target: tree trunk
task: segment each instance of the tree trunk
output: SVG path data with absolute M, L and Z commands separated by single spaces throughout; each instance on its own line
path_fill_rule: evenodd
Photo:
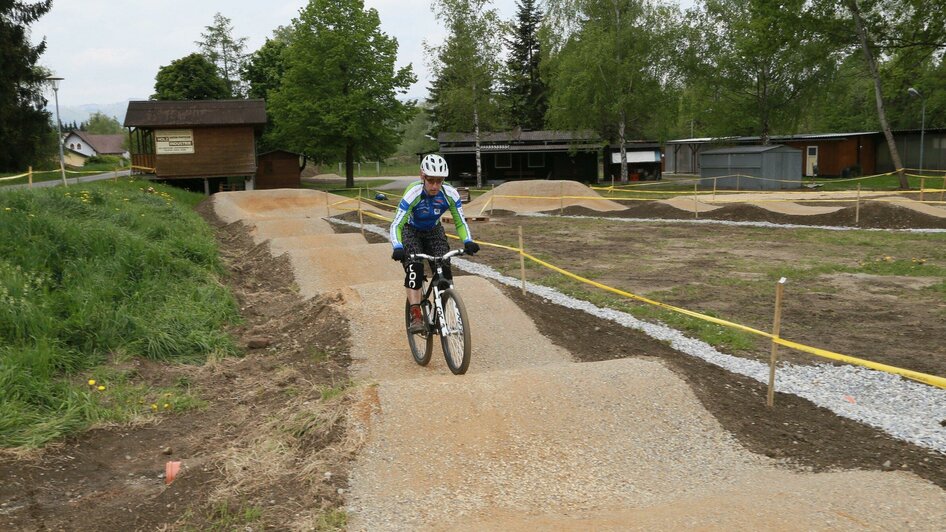
M 354 177 L 353 173 L 354 169 L 354 148 L 352 143 L 348 142 L 346 145 L 345 159 L 346 171 L 346 188 L 354 188 Z
M 901 159 L 886 117 L 881 82 L 879 74 L 873 55 L 870 50 L 866 31 L 860 11 L 856 0 L 848 0 L 848 6 L 852 13 L 864 56 L 874 83 L 876 104 L 878 112 L 878 117 L 890 151 L 892 161 L 898 174 L 901 190 L 909 189 L 909 182 L 903 170 Z
M 626 121 L 626 115 L 623 110 L 621 113 L 621 119 L 618 125 L 620 148 L 621 174 L 620 181 L 622 184 L 628 182 L 628 170 L 627 166 L 626 143 L 625 135 Z
M 475 149 L 476 169 L 476 188 L 483 188 L 482 179 L 481 148 L 478 109 L 476 103 L 474 102 L 473 110 L 474 128 Z

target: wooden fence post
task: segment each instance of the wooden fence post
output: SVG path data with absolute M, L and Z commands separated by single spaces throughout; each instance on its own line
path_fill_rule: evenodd
M 361 189 L 359 186 L 358 199 L 358 206 L 359 222 L 362 236 L 365 237 L 365 232 L 363 219 L 363 215 L 361 197 Z
M 518 228 L 519 253 L 520 257 L 521 283 L 522 294 L 525 295 L 526 293 L 526 285 L 525 262 L 524 253 L 523 234 L 523 230 L 521 224 Z
M 32 189 L 33 181 L 33 173 L 32 166 L 28 166 L 28 187 Z
M 715 201 L 716 197 L 717 184 L 718 178 L 714 177 L 713 180 L 713 189 L 712 200 Z
M 855 225 L 859 224 L 860 197 L 861 195 L 861 185 L 862 184 L 858 183 L 857 194 L 856 204 L 855 217 Z
M 560 216 L 563 215 L 564 203 L 564 180 L 560 185 Z
M 697 219 L 698 217 L 698 192 L 697 194 L 698 181 L 694 181 L 694 194 L 693 198 L 694 200 L 694 218 Z
M 771 344 L 771 348 L 769 378 L 767 396 L 767 407 L 774 407 L 775 374 L 777 359 L 777 344 L 774 339 L 779 337 L 780 332 L 781 308 L 784 286 L 787 278 L 783 277 L 777 282 L 773 326 L 773 340 Z
M 921 177 L 920 188 L 920 202 L 924 201 L 925 178 L 926 177 Z

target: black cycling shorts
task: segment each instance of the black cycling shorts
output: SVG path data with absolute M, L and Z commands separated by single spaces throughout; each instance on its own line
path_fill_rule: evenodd
M 443 227 L 440 223 L 430 230 L 420 230 L 407 223 L 402 230 L 401 241 L 405 250 L 405 258 L 403 265 L 406 273 L 404 286 L 408 288 L 417 289 L 421 288 L 422 279 L 418 281 L 418 276 L 423 278 L 423 261 L 410 262 L 407 257 L 414 253 L 422 253 L 434 256 L 441 256 L 450 251 L 446 235 Z M 452 280 L 452 273 L 449 265 L 444 265 L 444 277 Z

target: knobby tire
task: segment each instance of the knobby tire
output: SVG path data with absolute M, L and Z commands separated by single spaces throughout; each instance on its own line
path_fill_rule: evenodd
M 444 313 L 443 319 L 445 323 L 441 323 L 441 343 L 446 362 L 452 373 L 456 375 L 462 375 L 468 370 L 471 354 L 470 323 L 468 319 L 465 307 L 458 293 L 451 289 L 443 291 L 441 297 Z M 453 331 L 449 334 L 445 334 L 446 331 Z
M 405 313 L 406 320 L 405 325 L 407 333 L 408 341 L 414 360 L 418 365 L 425 366 L 429 363 L 432 353 L 433 338 L 431 332 L 423 333 L 411 333 L 409 329 L 411 321 L 410 302 L 406 300 Z

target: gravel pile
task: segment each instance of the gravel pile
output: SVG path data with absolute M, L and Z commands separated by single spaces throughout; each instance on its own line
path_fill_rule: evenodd
M 946 390 L 904 379 L 898 376 L 856 366 L 819 364 L 804 366 L 782 362 L 778 368 L 776 388 L 779 392 L 795 394 L 844 417 L 873 426 L 899 439 L 946 454 L 946 402 Z M 705 342 L 691 338 L 663 324 L 644 322 L 626 313 L 598 307 L 588 302 L 573 298 L 548 287 L 527 283 L 529 291 L 549 301 L 566 307 L 580 310 L 642 332 L 654 338 L 667 342 L 676 350 L 764 383 L 768 382 L 768 366 L 758 361 L 748 360 L 721 353 Z M 490 267 L 455 258 L 452 264 L 468 272 L 511 286 L 520 286 L 520 280 L 501 274 Z M 722 223 L 768 227 L 781 227 L 774 224 L 691 220 L 690 223 Z M 366 229 L 386 237 L 386 229 L 366 225 Z M 334 223 L 358 227 L 358 224 L 331 218 Z M 915 232 L 943 232 L 943 230 L 911 230 Z M 663 223 L 667 220 L 640 220 Z M 850 230 L 837 226 L 837 230 Z M 613 218 L 622 222 L 628 219 Z

